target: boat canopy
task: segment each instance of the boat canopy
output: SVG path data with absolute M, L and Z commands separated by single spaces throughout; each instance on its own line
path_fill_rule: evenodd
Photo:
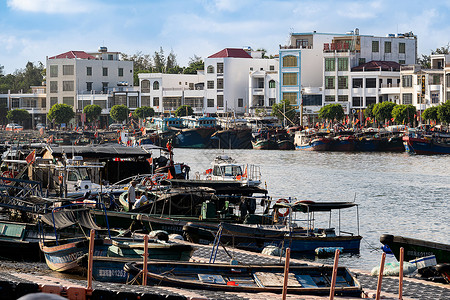
M 353 202 L 318 202 L 301 200 L 292 203 L 288 203 L 280 202 L 275 204 L 273 208 L 288 208 L 294 211 L 304 212 L 305 213 L 310 212 L 325 211 L 329 211 L 347 208 L 359 205 Z
M 92 217 L 89 209 L 72 209 L 68 210 L 60 210 L 45 214 L 41 217 L 42 221 L 51 226 L 53 226 L 57 229 L 62 229 L 71 226 L 75 224 L 79 224 L 84 227 L 91 229 L 100 230 L 102 227 L 97 226 L 95 222 Z

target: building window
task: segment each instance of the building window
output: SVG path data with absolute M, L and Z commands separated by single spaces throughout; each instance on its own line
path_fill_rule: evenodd
M 399 60 L 399 64 L 403 65 L 407 63 L 406 62 L 405 60 Z
M 269 106 L 273 106 L 275 104 L 276 98 L 269 98 Z
M 249 67 L 251 68 L 248 70 L 253 71 L 253 67 Z
M 341 102 L 348 102 L 348 95 L 338 95 L 338 101 Z
M 207 99 L 207 107 L 214 107 L 214 99 Z
M 352 106 L 354 107 L 358 107 L 362 106 L 362 98 L 360 97 L 353 97 L 352 100 Z
M 333 58 L 325 58 L 325 71 L 335 71 L 335 59 Z
M 50 77 L 58 77 L 58 65 L 50 65 Z
M 223 78 L 217 78 L 217 89 L 223 89 Z
M 399 53 L 405 53 L 405 43 L 401 42 L 399 44 Z
M 56 81 L 50 81 L 50 93 L 57 93 L 58 91 L 58 82 Z
M 141 92 L 144 93 L 150 93 L 150 81 L 148 80 L 142 80 L 141 83 Z
M 108 93 L 108 82 L 102 82 L 102 89 L 103 93 Z
M 321 106 L 322 104 L 322 95 L 303 95 L 302 98 L 302 102 L 304 106 Z
M 63 103 L 69 105 L 73 107 L 74 105 L 74 97 L 63 97 Z
M 12 98 L 11 101 L 11 107 L 15 109 L 15 108 L 19 108 L 20 106 L 20 98 Z
M 440 79 L 440 75 L 433 75 L 433 85 L 439 85 L 441 80 Z
M 159 97 L 153 97 L 153 106 L 155 107 L 159 107 Z
M 439 92 L 434 92 L 436 93 L 431 93 L 431 102 L 432 104 L 436 104 L 439 103 Z
M 58 98 L 56 97 L 50 97 L 50 107 L 51 107 L 56 104 L 58 103 Z
M 385 47 L 384 52 L 387 53 L 391 53 L 391 42 L 389 41 L 385 41 L 385 45 L 384 49 Z
M 207 81 L 207 89 L 214 89 L 214 81 Z
M 99 106 L 103 109 L 106 109 L 107 107 L 107 102 L 104 100 L 94 100 L 93 103 L 94 105 L 98 105 Z
M 326 76 L 325 79 L 325 89 L 335 89 L 335 77 L 333 76 Z
M 113 55 L 112 54 L 108 54 L 108 60 L 113 60 Z
M 365 58 L 359 58 L 359 62 L 358 60 L 359 64 L 360 65 L 365 64 L 366 61 Z
M 376 97 L 366 97 L 366 106 L 369 106 L 371 104 L 376 104 Z
M 160 82 L 157 81 L 153 82 L 153 90 L 159 90 L 159 83 Z
M 270 80 L 269 83 L 269 88 L 276 88 L 276 84 L 274 80 Z
M 348 77 L 346 76 L 338 76 L 338 89 L 348 89 Z
M 243 98 L 238 98 L 238 107 L 243 107 Z
M 352 81 L 352 87 L 355 88 L 363 88 L 363 79 L 361 78 L 353 78 Z
M 402 78 L 402 87 L 412 87 L 412 75 L 403 75 Z
M 92 67 L 86 67 L 86 75 L 88 76 L 92 76 Z
M 275 69 L 276 68 L 272 65 L 270 65 L 269 68 L 270 71 L 274 71 Z
M 194 83 L 189 83 L 189 90 L 194 90 Z
M 379 41 L 372 41 L 372 52 L 379 52 Z
M 405 105 L 412 104 L 412 93 L 404 93 L 406 94 L 402 94 L 402 104 Z
M 141 106 L 150 106 L 150 96 L 141 96 Z
M 297 39 L 296 42 L 296 48 L 298 49 L 303 48 L 307 48 L 309 43 L 307 39 Z
M 214 73 L 214 66 L 210 65 L 207 67 L 207 73 Z
M 224 105 L 224 100 L 223 95 L 217 95 L 217 106 L 219 107 L 223 107 Z
M 449 73 L 445 75 L 446 81 L 446 86 L 449 87 L 450 85 L 450 73 Z
M 335 102 L 335 96 L 333 95 L 325 95 L 325 102 Z
M 348 58 L 338 58 L 338 71 L 348 71 Z
M 130 108 L 134 108 L 138 107 L 138 97 L 136 96 L 130 96 L 129 99 L 129 106 Z
M 108 68 L 104 67 L 102 69 L 102 75 L 104 76 L 108 76 Z
M 74 75 L 74 65 L 63 65 L 63 75 Z
M 293 86 L 297 85 L 297 73 L 283 73 L 283 85 L 288 86 Z
M 63 91 L 74 91 L 74 81 L 63 81 Z
M 292 55 L 288 55 L 283 57 L 283 67 L 297 67 L 297 57 Z
M 46 108 L 46 102 L 47 104 L 46 98 L 41 98 L 41 108 Z
M 223 63 L 217 63 L 217 73 L 219 74 L 223 74 L 224 67 Z
M 446 99 L 447 101 L 450 100 L 450 92 L 447 92 L 446 95 Z
M 118 68 L 118 75 L 119 77 L 123 77 L 123 68 Z
M 288 92 L 284 92 L 286 93 L 283 93 L 283 100 L 288 100 L 291 105 L 297 105 L 297 93 Z
M 93 82 L 86 82 L 86 90 L 88 91 L 92 91 L 92 86 Z
M 366 88 L 376 88 L 376 78 L 366 78 Z

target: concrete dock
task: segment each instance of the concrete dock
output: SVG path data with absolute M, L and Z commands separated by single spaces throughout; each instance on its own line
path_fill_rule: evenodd
M 57 294 L 70 299 L 177 299 L 196 300 L 205 299 L 255 300 L 280 299 L 282 295 L 270 293 L 239 293 L 198 290 L 191 290 L 159 286 L 145 286 L 106 283 L 93 281 L 93 291 L 86 291 L 87 280 L 67 279 L 62 276 L 57 277 L 41 269 L 31 270 L 19 270 L 7 271 L 2 267 L 0 273 L 0 299 L 16 299 L 26 294 L 43 292 Z M 403 299 L 419 299 L 423 300 L 450 299 L 450 285 L 436 283 L 407 277 L 404 278 Z M 243 264 L 267 264 L 272 263 L 277 264 L 284 261 L 277 257 L 229 248 L 227 252 L 236 260 Z M 367 272 L 356 270 L 351 271 L 361 283 L 365 298 L 374 298 L 376 293 L 377 277 L 371 276 Z M 391 277 L 383 277 L 382 290 L 381 295 L 382 299 L 398 299 L 398 279 Z M 192 257 L 192 261 L 203 262 L 209 262 L 212 246 L 196 245 L 197 249 Z M 223 248 L 219 248 L 215 261 L 229 263 L 231 259 Z M 288 295 L 286 299 L 328 299 L 328 297 L 301 295 Z M 305 261 L 291 259 L 292 264 L 305 263 Z M 335 299 L 349 299 L 351 298 L 335 297 Z M 306 262 L 310 264 L 321 265 L 316 263 Z

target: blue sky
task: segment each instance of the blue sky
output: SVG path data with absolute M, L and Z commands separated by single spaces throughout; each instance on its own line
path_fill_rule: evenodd
M 349 0 L 218 0 L 36 0 L 0 0 L 0 62 L 6 74 L 25 67 L 27 61 L 45 63 L 46 56 L 52 56 L 71 50 L 95 51 L 100 46 L 106 46 L 109 50 L 132 54 L 140 51 L 145 54 L 152 54 L 161 47 L 168 53 L 172 50 L 176 54 L 179 65 L 186 66 L 190 57 L 196 55 L 204 58 L 227 47 L 240 47 L 265 48 L 270 55 L 278 53 L 279 45 L 285 45 L 290 32 L 319 32 L 342 33 L 359 28 L 361 34 L 384 36 L 389 33 L 403 33 L 411 31 L 418 36 L 418 54 L 429 54 L 432 49 L 447 45 L 450 41 L 450 1 L 382 0 L 365 1 Z

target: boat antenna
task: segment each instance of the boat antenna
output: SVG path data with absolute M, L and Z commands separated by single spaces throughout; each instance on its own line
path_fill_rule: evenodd
M 354 200 L 353 198 L 353 203 L 355 203 L 356 199 L 356 193 L 355 191 Z

